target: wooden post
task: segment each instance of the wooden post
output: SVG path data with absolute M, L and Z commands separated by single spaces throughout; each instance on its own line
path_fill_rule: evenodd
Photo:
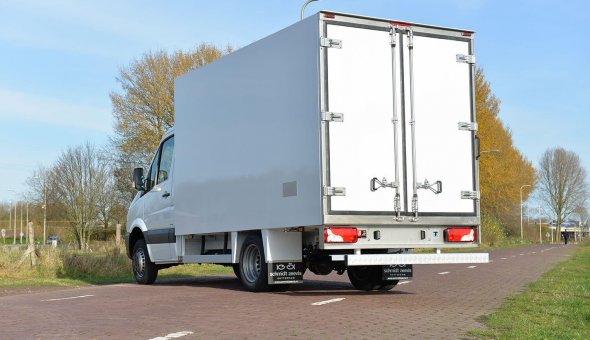
M 121 241 L 121 224 L 117 223 L 116 226 L 116 245 L 119 246 Z

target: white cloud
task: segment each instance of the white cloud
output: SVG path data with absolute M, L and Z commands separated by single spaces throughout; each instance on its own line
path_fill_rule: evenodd
M 107 133 L 111 132 L 111 124 L 110 109 L 105 107 L 98 107 L 75 103 L 72 103 L 41 95 L 4 89 L 0 89 L 0 119 L 6 119 L 31 121 L 39 123 L 79 128 Z

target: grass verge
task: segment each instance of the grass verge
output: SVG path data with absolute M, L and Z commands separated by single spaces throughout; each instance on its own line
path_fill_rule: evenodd
M 468 335 L 483 339 L 590 339 L 590 243 L 586 242 L 577 246 L 574 255 L 569 259 L 557 265 L 539 280 L 530 284 L 523 293 L 510 298 L 494 313 L 485 317 L 484 322 L 488 329 L 470 331 Z
M 28 259 L 23 260 L 24 250 L 16 248 L 0 247 L 0 288 L 15 288 L 49 286 L 72 286 L 93 284 L 125 283 L 134 281 L 131 272 L 131 263 L 125 253 L 124 246 L 117 246 L 112 243 L 98 242 L 92 245 L 90 252 L 73 249 L 43 247 L 37 250 L 37 265 L 33 267 Z M 164 279 L 226 274 L 234 273 L 232 268 L 208 264 L 188 264 L 164 269 L 159 272 L 158 278 Z

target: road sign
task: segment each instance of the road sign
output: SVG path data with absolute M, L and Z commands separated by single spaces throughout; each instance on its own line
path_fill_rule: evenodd
M 4 239 L 6 235 L 6 230 L 4 229 L 2 229 L 1 231 L 1 235 Z

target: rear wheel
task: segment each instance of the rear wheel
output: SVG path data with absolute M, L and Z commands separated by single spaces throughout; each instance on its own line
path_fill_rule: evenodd
M 142 239 L 136 242 L 134 246 L 132 261 L 132 265 L 134 277 L 138 284 L 151 284 L 157 279 L 158 270 L 155 264 L 151 260 L 147 248 L 145 241 Z
M 243 285 L 250 291 L 257 292 L 270 291 L 271 287 L 268 283 L 268 270 L 264 254 L 264 249 L 260 235 L 252 234 L 247 237 L 244 242 L 241 250 L 239 266 L 240 268 L 240 278 Z
M 376 289 L 380 289 L 383 285 L 382 278 L 382 273 L 381 266 L 352 266 L 347 268 L 347 273 L 351 283 L 356 289 L 361 290 L 368 291 Z
M 387 291 L 392 289 L 398 284 L 399 280 L 394 280 L 396 281 L 382 281 L 381 286 L 375 289 L 383 291 Z

